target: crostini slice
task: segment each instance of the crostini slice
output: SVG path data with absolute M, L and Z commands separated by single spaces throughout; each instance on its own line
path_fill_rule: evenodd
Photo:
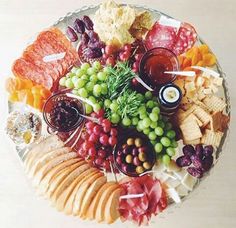
M 65 205 L 64 209 L 64 213 L 68 215 L 71 215 L 73 211 L 74 204 L 75 198 L 76 195 L 78 190 L 83 183 L 92 176 L 98 173 L 99 171 L 99 170 L 95 168 L 91 168 L 86 171 L 87 172 L 85 176 L 83 178 L 77 185 L 74 189 L 70 196 L 69 197 Z
M 30 178 L 34 176 L 37 171 L 43 166 L 47 164 L 49 161 L 53 160 L 57 157 L 61 155 L 66 154 L 72 151 L 70 147 L 63 147 L 61 148 L 60 148 L 53 150 L 48 153 L 44 154 L 41 158 L 37 160 L 31 168 L 28 173 L 28 175 Z
M 61 170 L 63 170 L 68 167 L 82 160 L 80 159 L 82 158 L 74 158 L 67 160 L 61 163 L 54 167 L 43 177 L 41 181 L 37 178 L 36 180 L 36 176 L 33 181 L 34 181 L 36 186 L 38 187 L 37 189 L 37 193 L 40 194 L 45 194 L 45 193 L 50 185 L 52 180 L 58 175 Z
M 47 163 L 38 170 L 37 171 L 34 176 L 35 180 L 34 178 L 33 184 L 36 185 L 40 182 L 45 175 L 52 169 L 59 164 L 63 163 L 64 162 L 73 158 L 77 158 L 78 157 L 77 153 L 73 152 L 70 152 L 59 156 L 52 160 Z
M 105 178 L 105 182 L 106 180 L 106 179 L 102 173 L 100 171 L 99 173 L 93 176 L 83 183 L 78 190 L 77 194 L 76 195 L 73 210 L 73 215 L 80 216 L 82 203 L 85 195 L 89 188 L 98 178 L 103 177 Z

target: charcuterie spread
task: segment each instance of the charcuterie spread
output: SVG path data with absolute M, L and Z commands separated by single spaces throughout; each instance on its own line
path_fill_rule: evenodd
M 148 225 L 155 217 L 172 204 L 181 202 L 207 175 L 218 159 L 227 131 L 230 117 L 228 96 L 225 92 L 225 80 L 216 58 L 208 46 L 199 37 L 196 30 L 191 24 L 174 19 L 157 11 L 130 5 L 121 5 L 109 0 L 96 7 L 70 14 L 52 26 L 39 33 L 32 43 L 27 46 L 20 57 L 12 63 L 12 76 L 6 80 L 6 89 L 9 94 L 9 115 L 6 126 L 6 132 L 16 145 L 18 154 L 26 172 L 37 192 L 49 201 L 59 211 L 85 219 L 110 224 L 116 222 L 133 222 L 138 225 Z

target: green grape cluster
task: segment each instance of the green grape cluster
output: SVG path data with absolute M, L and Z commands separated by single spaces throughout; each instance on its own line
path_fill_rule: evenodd
M 84 63 L 79 67 L 73 67 L 71 71 L 64 77 L 61 78 L 59 82 L 60 85 L 72 89 L 72 93 L 81 97 L 89 99 L 93 104 L 93 106 L 86 104 L 85 105 L 86 110 L 86 114 L 90 114 L 94 111 L 97 112 L 102 108 L 103 104 L 102 99 L 108 92 L 107 83 L 106 85 L 107 75 L 107 68 L 101 66 L 100 62 L 96 61 L 91 65 L 88 63 Z

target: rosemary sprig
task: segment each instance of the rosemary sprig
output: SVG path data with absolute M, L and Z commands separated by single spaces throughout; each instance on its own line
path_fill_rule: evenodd
M 130 88 L 131 81 L 135 76 L 135 74 L 129 66 L 128 62 L 119 62 L 113 67 L 109 67 L 108 70 L 108 75 L 109 75 L 107 80 L 108 92 L 108 98 L 111 100 L 115 99 L 125 91 Z

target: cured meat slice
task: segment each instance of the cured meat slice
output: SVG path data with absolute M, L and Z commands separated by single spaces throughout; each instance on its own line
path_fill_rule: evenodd
M 43 85 L 45 88 L 50 90 L 52 88 L 53 84 L 53 80 L 51 76 L 50 75 L 46 75 L 44 71 L 42 70 L 37 66 L 27 61 L 22 58 L 20 58 L 15 61 L 12 68 L 13 73 L 17 76 L 21 78 L 25 78 L 31 80 L 37 84 Z
M 152 28 L 148 33 L 146 36 L 145 43 L 147 49 L 151 49 L 157 47 L 161 47 L 166 48 L 172 50 L 176 39 L 177 30 L 178 31 L 176 27 L 173 27 L 159 24 L 157 21 Z
M 182 23 L 180 28 L 178 32 L 175 44 L 173 48 L 174 53 L 177 55 L 183 54 L 183 53 L 192 48 L 195 43 L 197 39 L 197 35 L 196 31 L 193 26 L 187 23 Z

